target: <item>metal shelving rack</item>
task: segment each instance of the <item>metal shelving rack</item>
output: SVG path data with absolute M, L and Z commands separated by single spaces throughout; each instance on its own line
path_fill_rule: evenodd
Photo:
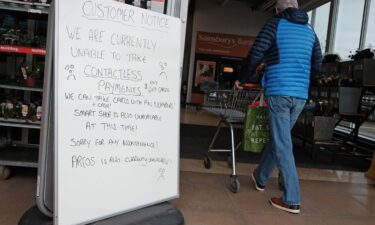
M 28 120 L 12 119 L 8 119 L 0 118 L 0 126 L 16 127 L 25 128 L 40 129 L 40 121 L 33 122 L 33 121 Z
M 31 13 L 48 14 L 50 4 L 36 3 L 26 2 L 22 1 L 8 0 L 3 0 L 1 1 L 0 2 L 0 9 L 4 9 L 8 10 L 26 12 Z
M 41 87 L 32 87 L 22 86 L 22 85 L 9 82 L 5 82 L 1 81 L 0 84 L 0 88 L 7 89 L 15 90 L 28 91 L 39 92 L 43 92 L 43 88 Z
M 9 137 L 7 139 L 4 143 L 0 143 L 0 179 L 7 179 L 10 170 L 8 166 L 30 167 L 37 168 L 38 164 L 38 158 L 39 144 L 32 144 L 28 142 L 29 129 L 40 129 L 41 125 L 41 121 L 34 121 L 18 119 L 4 118 L 0 118 L 0 126 L 12 128 L 21 128 L 22 130 L 21 141 L 9 141 Z M 0 3 L 0 9 L 3 10 L 13 11 L 36 14 L 49 14 L 49 4 L 39 3 L 35 3 L 11 0 L 2 0 Z M 45 55 L 45 49 L 21 46 L 9 45 L 0 45 L 0 54 L 26 54 L 26 61 L 32 61 L 34 55 Z M 25 96 L 30 95 L 31 92 L 43 92 L 43 84 L 38 84 L 34 87 L 29 87 L 22 84 L 11 81 L 2 80 L 0 83 L 0 88 L 12 90 L 23 91 Z M 9 136 L 10 130 L 8 130 L 8 135 Z

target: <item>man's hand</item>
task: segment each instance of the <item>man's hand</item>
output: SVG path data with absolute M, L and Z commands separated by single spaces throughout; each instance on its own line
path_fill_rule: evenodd
M 232 87 L 236 90 L 243 90 L 243 86 L 242 88 L 240 81 L 236 80 L 234 84 L 234 87 Z

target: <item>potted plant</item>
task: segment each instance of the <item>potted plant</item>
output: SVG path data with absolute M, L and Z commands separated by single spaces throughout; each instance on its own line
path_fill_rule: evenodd
M 37 119 L 36 112 L 37 114 L 37 107 L 34 103 L 30 103 L 29 107 L 28 108 L 28 116 L 29 120 L 32 120 L 30 121 L 35 122 Z
M 13 45 L 17 45 L 19 42 L 21 31 L 20 29 L 12 28 L 6 31 L 6 32 L 2 34 L 2 37 L 6 44 Z
M 13 104 L 13 117 L 17 119 L 23 118 L 22 117 L 22 102 L 16 101 Z
M 31 47 L 35 41 L 34 36 L 29 34 L 24 34 L 20 36 L 19 41 L 19 45 Z
M 4 117 L 4 110 L 6 105 L 7 104 L 3 102 L 3 103 L 0 104 L 0 118 L 3 117 Z
M 13 109 L 14 107 L 12 103 L 8 102 L 6 102 L 5 105 L 3 113 L 4 117 L 4 118 L 8 119 L 6 118 L 12 118 L 14 117 L 14 113 Z
M 45 48 L 46 44 L 46 37 L 44 36 L 40 36 L 36 35 L 34 38 L 34 43 L 35 47 Z
M 25 81 L 26 86 L 30 87 L 34 87 L 36 84 L 36 77 L 40 77 L 41 71 L 40 66 L 35 66 L 34 70 L 31 66 L 27 65 L 23 65 L 25 66 L 21 66 L 21 72 L 22 76 Z

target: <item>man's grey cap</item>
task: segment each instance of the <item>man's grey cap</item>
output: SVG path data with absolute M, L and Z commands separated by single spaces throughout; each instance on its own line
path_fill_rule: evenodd
M 298 1 L 296 0 L 276 0 L 276 7 L 280 10 L 282 11 L 290 7 L 297 8 L 298 8 Z

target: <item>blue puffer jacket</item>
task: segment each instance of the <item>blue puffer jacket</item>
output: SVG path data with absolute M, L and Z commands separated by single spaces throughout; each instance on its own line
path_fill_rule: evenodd
M 322 58 L 320 43 L 313 29 L 308 23 L 308 15 L 302 10 L 295 8 L 288 8 L 266 23 L 257 37 L 251 49 L 241 72 L 240 83 L 246 83 L 254 72 L 259 63 L 264 59 L 267 66 L 263 77 L 262 84 L 265 90 L 266 96 L 289 96 L 304 99 L 308 99 L 308 91 L 310 80 L 310 76 L 318 74 Z

